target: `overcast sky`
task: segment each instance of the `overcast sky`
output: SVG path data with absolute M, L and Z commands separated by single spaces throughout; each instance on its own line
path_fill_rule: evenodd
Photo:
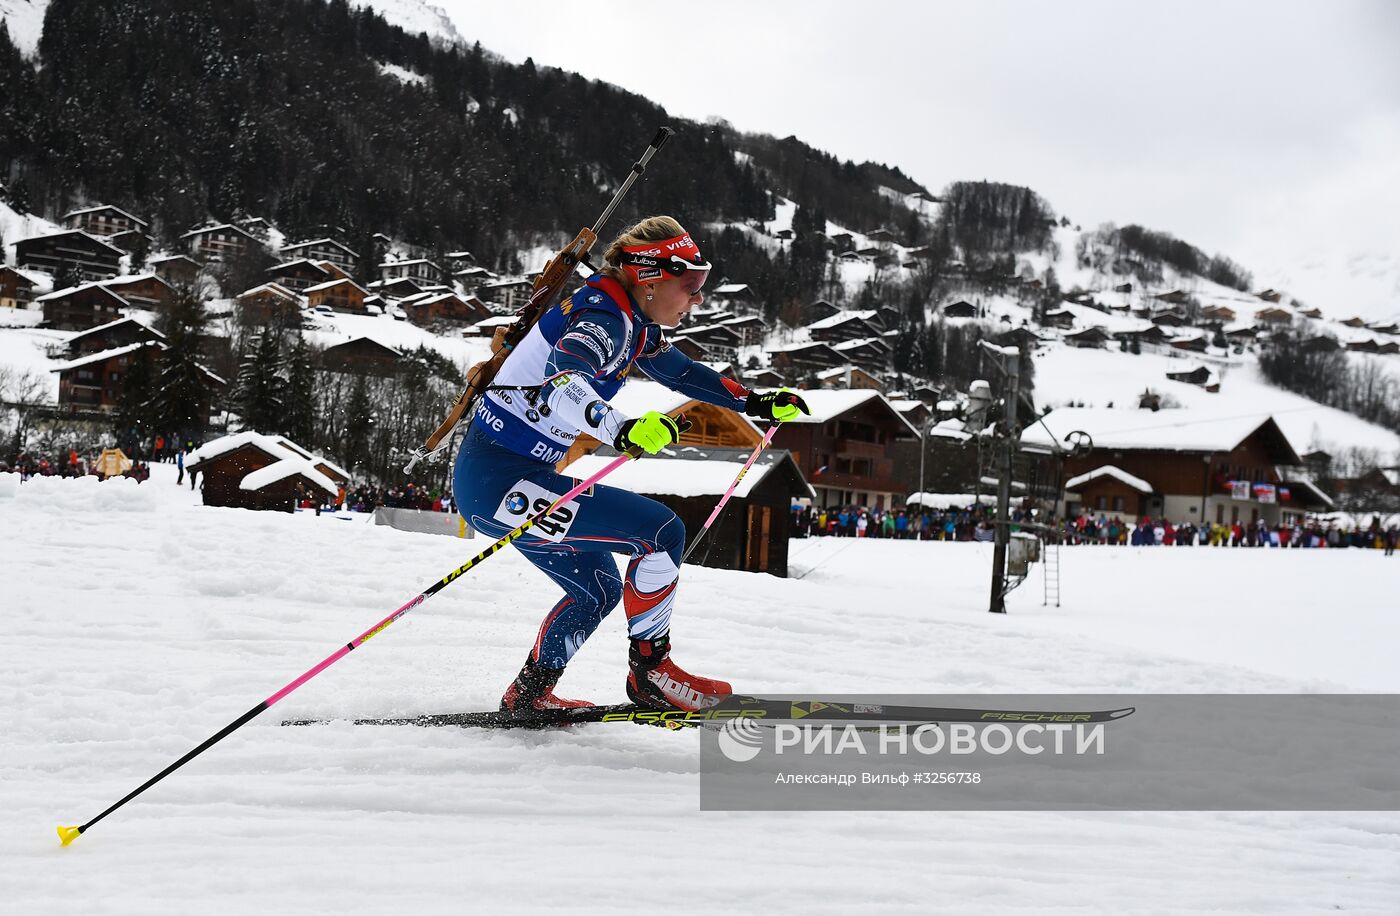
M 518 63 L 527 57 L 626 87 L 687 118 L 723 117 L 741 130 L 792 135 L 840 157 L 893 164 L 934 192 L 953 180 L 987 179 L 1027 185 L 1043 195 L 1057 211 L 1084 225 L 1137 222 L 1242 261 L 1263 283 L 1296 282 L 1304 295 L 1327 295 L 1317 276 L 1371 271 L 1377 283 L 1361 283 L 1349 296 L 1392 297 L 1400 312 L 1400 5 L 1386 0 L 1131 3 L 1120 0 L 1054 2 L 736 2 L 717 0 L 678 7 L 605 1 L 588 4 L 589 18 L 568 18 L 562 4 L 530 0 L 430 0 L 447 12 L 462 35 Z M 618 137 L 621 155 L 632 155 L 640 138 Z

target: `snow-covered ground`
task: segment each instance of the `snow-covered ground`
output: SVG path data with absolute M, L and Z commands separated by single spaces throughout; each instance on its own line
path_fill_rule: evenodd
M 511 550 L 492 558 L 265 714 L 61 850 L 53 826 L 83 822 L 483 547 L 482 541 L 403 533 L 353 520 L 206 508 L 160 464 L 148 483 L 0 479 L 6 635 L 0 642 L 0 896 L 6 912 L 441 913 L 652 908 L 668 912 L 1033 912 L 1400 913 L 1400 816 L 1376 814 L 1110 813 L 700 814 L 696 735 L 618 725 L 534 734 L 353 726 L 278 728 L 281 718 L 394 714 L 491 707 L 520 663 L 555 590 Z M 1082 547 L 1064 550 L 1064 607 L 1041 608 L 1038 577 L 1012 594 L 1008 616 L 986 614 L 988 545 L 832 540 L 793 541 L 791 579 L 687 567 L 673 633 L 679 662 L 750 692 L 1279 692 L 1400 689 L 1391 650 L 1400 634 L 1392 600 L 1399 561 L 1377 552 Z M 616 614 L 577 656 L 560 693 L 618 702 L 625 668 L 624 621 Z

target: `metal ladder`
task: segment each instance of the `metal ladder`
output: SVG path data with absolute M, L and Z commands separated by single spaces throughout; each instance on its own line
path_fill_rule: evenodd
M 1044 550 L 1043 563 L 1043 575 L 1044 593 L 1043 606 L 1049 606 L 1052 600 L 1056 607 L 1060 607 L 1060 567 L 1059 542 L 1058 538 L 1047 538 L 1042 541 Z

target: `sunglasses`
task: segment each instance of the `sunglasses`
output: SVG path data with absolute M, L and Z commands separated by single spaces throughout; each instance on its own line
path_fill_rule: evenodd
M 698 294 L 704 285 L 709 275 L 709 270 L 687 270 L 684 275 L 679 277 L 682 288 L 692 297 Z

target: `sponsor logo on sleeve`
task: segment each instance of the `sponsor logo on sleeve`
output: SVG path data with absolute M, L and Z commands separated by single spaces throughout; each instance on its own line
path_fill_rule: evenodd
M 600 400 L 596 400 L 588 404 L 585 410 L 585 418 L 590 427 L 598 428 L 611 409 L 608 404 Z

